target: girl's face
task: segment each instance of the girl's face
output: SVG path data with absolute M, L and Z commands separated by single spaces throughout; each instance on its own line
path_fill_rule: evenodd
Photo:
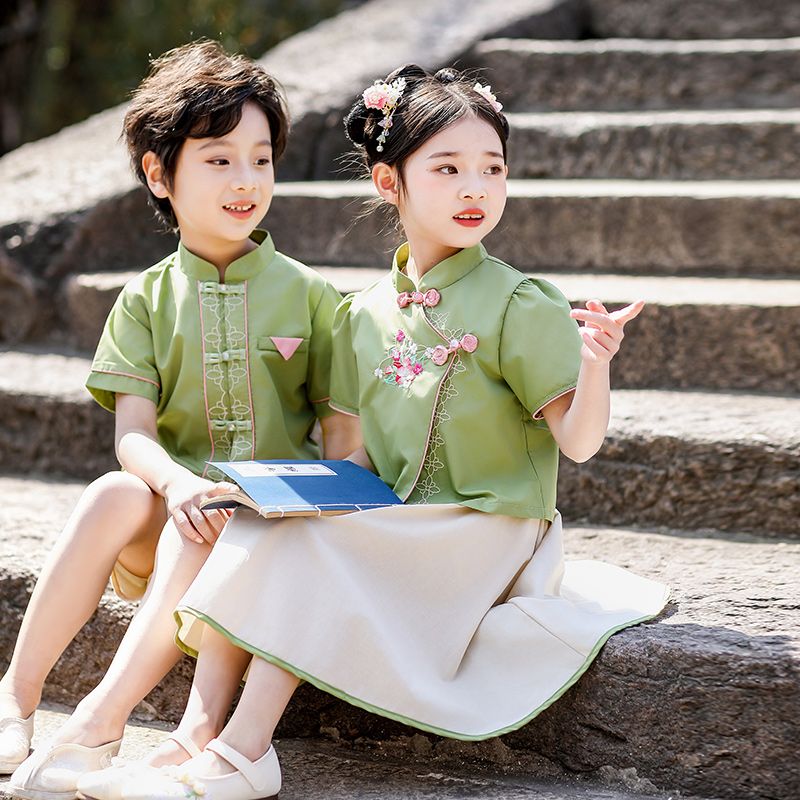
M 152 181 L 150 186 L 157 195 L 168 197 L 177 218 L 182 242 L 194 254 L 218 266 L 226 265 L 255 247 L 249 236 L 268 210 L 274 191 L 274 174 L 269 123 L 265 113 L 254 103 L 248 102 L 243 106 L 241 119 L 235 128 L 221 138 L 187 138 L 178 156 L 172 190 L 159 183 L 157 192 Z
M 373 170 L 373 178 L 381 195 L 396 206 L 415 261 L 420 266 L 430 266 L 464 248 L 474 246 L 496 227 L 502 216 L 507 196 L 507 167 L 503 159 L 501 141 L 493 126 L 470 113 L 433 136 L 406 160 L 403 171 L 403 192 L 397 192 L 396 169 L 378 163 Z

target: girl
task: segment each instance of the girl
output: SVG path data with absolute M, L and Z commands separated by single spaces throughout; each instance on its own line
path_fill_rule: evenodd
M 439 735 L 472 740 L 495 736 L 524 725 L 577 681 L 611 633 L 659 614 L 668 597 L 667 587 L 606 563 L 563 561 L 561 519 L 555 507 L 557 452 L 583 462 L 601 447 L 609 417 L 609 363 L 620 346 L 624 326 L 641 311 L 642 302 L 610 314 L 598 301 L 572 313 L 565 298 L 546 281 L 532 280 L 487 253 L 480 241 L 500 222 L 505 203 L 507 122 L 490 90 L 448 69 L 432 75 L 408 65 L 367 89 L 346 118 L 347 135 L 360 148 L 380 198 L 397 210 L 407 242 L 396 251 L 390 274 L 339 306 L 334 324 L 331 407 L 360 418 L 364 445 L 352 458 L 373 468 L 408 504 L 342 517 L 264 522 L 251 512 L 238 512 L 178 608 L 179 642 L 189 653 L 199 653 L 198 674 L 234 644 L 249 673 L 239 705 L 223 732 L 180 771 L 127 782 L 121 793 L 126 800 L 199 794 L 243 800 L 276 793 L 281 772 L 270 738 L 300 678 L 363 708 Z

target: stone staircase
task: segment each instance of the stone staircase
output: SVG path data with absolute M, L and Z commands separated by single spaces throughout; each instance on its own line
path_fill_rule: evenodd
M 787 799 L 800 796 L 796 743 L 800 740 L 800 614 L 796 588 L 800 557 L 800 165 L 800 14 L 789 0 L 586 0 L 573 27 L 589 39 L 528 39 L 529 24 L 475 44 L 458 59 L 462 65 L 484 68 L 512 123 L 509 200 L 503 224 L 486 242 L 490 251 L 525 271 L 552 279 L 576 303 L 593 296 L 618 305 L 642 296 L 649 304 L 631 330 L 613 370 L 613 419 L 607 443 L 587 465 L 562 462 L 558 502 L 568 526 L 568 556 L 606 559 L 672 584 L 674 597 L 662 619 L 615 634 L 580 682 L 532 724 L 493 743 L 465 745 L 423 736 L 302 687 L 282 726 L 284 737 L 331 737 L 347 747 L 393 747 L 425 764 L 482 765 L 498 774 L 547 776 L 569 797 L 565 774 L 607 775 L 620 791 L 678 791 L 710 797 Z M 61 305 L 49 333 L 0 351 L 1 464 L 0 601 L 4 621 L 19 619 L 43 553 L 87 480 L 114 466 L 111 417 L 93 404 L 81 386 L 102 321 L 129 272 L 59 272 Z M 351 225 L 371 187 L 333 179 L 280 183 L 267 223 L 280 250 L 318 267 L 343 291 L 359 290 L 380 275 L 392 245 L 369 218 Z M 111 596 L 59 664 L 47 688 L 51 699 L 72 703 L 96 682 L 105 663 L 92 643 L 118 640 L 132 611 Z M 184 663 L 147 700 L 142 709 L 166 721 L 179 716 L 190 672 Z M 462 794 L 405 791 L 403 797 L 507 796 L 471 788 Z M 0 627 L 0 652 L 9 653 L 17 624 Z M 106 239 L 111 264 L 130 268 L 131 250 L 116 253 Z

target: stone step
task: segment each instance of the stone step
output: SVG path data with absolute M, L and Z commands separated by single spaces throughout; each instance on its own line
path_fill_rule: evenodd
M 800 7 L 792 0 L 661 0 L 655 3 L 650 0 L 587 0 L 586 6 L 589 16 L 589 25 L 592 35 L 599 37 L 634 37 L 668 39 L 683 39 L 796 36 L 800 35 Z
M 800 383 L 800 281 L 715 278 L 688 278 L 538 273 L 558 285 L 575 304 L 596 297 L 610 304 L 625 304 L 641 298 L 649 303 L 646 311 L 629 330 L 625 346 L 615 362 L 614 385 L 623 388 L 669 388 L 746 389 L 764 392 L 792 392 Z M 97 273 L 72 276 L 66 285 L 65 324 L 75 345 L 93 351 L 105 319 L 119 290 L 134 273 Z M 360 290 L 385 274 L 383 270 L 367 268 L 317 267 L 342 293 Z
M 585 676 L 557 702 L 521 730 L 484 743 L 458 743 L 423 734 L 332 699 L 306 684 L 299 690 L 278 730 L 279 737 L 334 737 L 353 759 L 366 752 L 414 760 L 419 777 L 428 777 L 428 759 L 439 759 L 438 774 L 446 762 L 458 769 L 482 763 L 495 772 L 558 779 L 564 769 L 591 776 L 628 776 L 637 791 L 670 790 L 726 798 L 796 798 L 800 780 L 796 751 L 800 713 L 796 678 L 800 664 L 800 628 L 793 575 L 800 569 L 800 543 L 736 534 L 716 535 L 572 526 L 567 520 L 566 558 L 593 558 L 608 561 L 663 581 L 674 589 L 670 604 L 660 619 L 613 635 Z M 0 478 L 0 494 L 13 500 L 0 506 L 0 605 L 5 623 L 0 629 L 0 660 L 7 660 L 34 578 L 82 484 L 57 484 L 35 478 Z M 109 595 L 50 675 L 45 694 L 49 701 L 73 704 L 97 683 L 132 614 L 132 607 Z M 173 724 L 182 712 L 190 678 L 190 665 L 186 658 L 139 707 L 153 717 Z M 490 794 L 491 786 L 469 790 L 462 783 L 460 797 L 516 797 Z M 450 797 L 432 790 L 406 797 Z M 599 791 L 592 798 L 616 797 Z
M 482 71 L 508 112 L 594 110 L 702 109 L 789 108 L 800 106 L 800 37 L 780 39 L 742 39 L 686 41 L 670 41 L 654 39 L 595 39 L 576 41 L 561 40 L 497 39 L 479 42 L 465 59 L 464 65 Z M 642 19 L 651 17 L 650 11 Z
M 511 177 L 556 179 L 607 178 L 674 180 L 729 179 L 787 179 L 800 177 L 800 110 L 720 110 L 617 112 L 582 112 L 508 113 L 511 130 L 509 168 Z
M 634 768 L 622 770 L 606 767 L 588 775 L 571 772 L 542 757 L 530 755 L 525 760 L 536 768 L 523 772 L 518 764 L 511 770 L 505 765 L 481 756 L 477 748 L 473 748 L 468 761 L 458 758 L 446 740 L 439 740 L 435 746 L 422 737 L 410 745 L 407 741 L 370 741 L 358 744 L 341 739 L 331 740 L 335 728 L 325 738 L 302 739 L 282 737 L 275 741 L 282 772 L 281 800 L 374 800 L 378 793 L 385 800 L 458 800 L 468 797 L 483 800 L 614 800 L 671 800 L 672 795 L 657 790 L 650 781 L 638 777 Z M 120 756 L 127 761 L 142 759 L 165 740 L 168 728 L 162 723 L 134 719 L 126 726 Z M 37 711 L 34 747 L 39 746 L 63 724 L 71 708 L 58 704 L 49 704 Z M 10 799 L 7 776 L 0 776 L 0 798 Z M 698 797 L 681 793 L 682 800 L 702 800 Z M 484 751 L 503 750 L 494 743 Z
M 788 536 L 800 536 L 796 521 L 800 514 L 800 399 L 779 396 L 645 390 L 616 390 L 613 397 L 613 413 L 607 441 L 598 456 L 581 466 L 562 458 L 559 507 L 568 517 L 610 524 L 663 525 L 691 529 L 765 531 Z M 116 466 L 113 451 L 113 416 L 96 405 L 81 387 L 90 363 L 85 357 L 30 351 L 0 351 L 0 410 L 6 423 L 0 431 L 0 461 L 3 471 L 24 474 L 35 470 L 89 479 Z
M 800 272 L 800 183 L 793 181 L 510 180 L 508 186 L 508 200 L 501 224 L 485 241 L 490 252 L 523 271 L 548 272 L 590 271 L 609 273 L 796 277 Z M 395 239 L 384 233 L 387 226 L 381 214 L 371 214 L 356 221 L 365 201 L 375 196 L 371 182 L 317 181 L 279 184 L 267 220 L 279 249 L 309 264 L 385 267 Z

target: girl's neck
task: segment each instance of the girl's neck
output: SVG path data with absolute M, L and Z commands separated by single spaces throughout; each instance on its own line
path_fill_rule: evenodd
M 438 243 L 426 242 L 412 242 L 409 237 L 409 255 L 406 267 L 406 275 L 417 285 L 428 271 L 442 261 L 460 251 L 461 248 L 449 247 Z

